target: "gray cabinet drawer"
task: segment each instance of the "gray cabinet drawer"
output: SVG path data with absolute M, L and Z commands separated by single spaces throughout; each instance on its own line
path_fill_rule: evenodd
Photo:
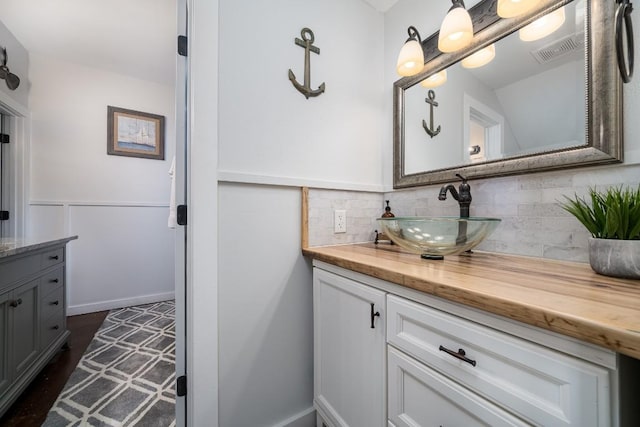
M 44 269 L 64 261 L 64 247 L 59 247 L 61 248 L 52 249 L 41 254 L 41 268 Z
M 20 257 L 12 258 L 8 261 L 0 263 L 0 291 L 5 287 L 12 284 L 25 277 L 36 274 L 40 267 L 41 259 L 41 255 L 37 255 L 21 256 Z
M 41 296 L 41 318 L 46 319 L 52 316 L 57 314 L 58 312 L 62 313 L 64 309 L 64 287 L 60 286 L 51 292 L 46 295 Z
M 42 317 L 41 319 L 40 344 L 40 348 L 45 348 L 58 337 L 65 332 L 65 317 L 62 309 L 60 309 L 48 318 Z
M 64 285 L 64 267 L 62 266 L 51 272 L 44 275 L 41 280 L 41 294 L 43 297 L 60 287 Z

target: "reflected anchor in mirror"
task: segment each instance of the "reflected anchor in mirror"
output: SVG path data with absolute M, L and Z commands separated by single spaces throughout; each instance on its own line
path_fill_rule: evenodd
M 428 98 L 424 98 L 426 103 L 430 104 L 430 124 L 428 127 L 425 120 L 422 121 L 423 127 L 429 136 L 432 138 L 440 133 L 441 129 L 440 124 L 435 131 L 434 128 L 434 108 L 439 106 L 435 99 L 435 92 L 432 90 L 428 90 Z
M 325 83 L 323 83 L 315 90 L 311 89 L 310 82 L 310 51 L 320 55 L 320 48 L 313 46 L 314 38 L 314 33 L 308 28 L 303 28 L 301 31 L 301 35 L 302 39 L 296 38 L 295 40 L 295 44 L 304 48 L 305 48 L 305 58 L 304 81 L 303 85 L 297 82 L 295 75 L 290 68 L 288 72 L 289 79 L 297 90 L 301 92 L 308 100 L 311 97 L 316 97 L 325 91 Z

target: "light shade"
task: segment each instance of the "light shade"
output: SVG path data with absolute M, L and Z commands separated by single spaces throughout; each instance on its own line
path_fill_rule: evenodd
M 401 76 L 412 76 L 421 72 L 424 66 L 424 56 L 421 44 L 416 39 L 410 39 L 403 46 L 398 57 L 397 66 L 397 73 Z
M 456 51 L 467 46 L 473 38 L 473 27 L 471 17 L 464 7 L 454 0 L 454 5 L 445 17 L 442 23 L 439 34 L 438 43 L 438 49 L 442 52 L 448 53 Z
M 561 27 L 565 20 L 565 15 L 564 6 L 550 13 L 543 16 L 524 27 L 519 30 L 519 36 L 522 41 L 532 41 L 540 39 L 549 35 Z
M 420 85 L 426 88 L 434 88 L 443 85 L 447 80 L 447 70 L 445 69 L 437 73 L 432 75 L 425 79 L 420 82 Z
M 495 57 L 496 52 L 495 50 L 495 46 L 496 45 L 492 44 L 480 50 L 465 58 L 461 61 L 461 65 L 465 68 L 476 68 L 481 67 L 487 64 L 492 61 Z
M 497 9 L 497 14 L 502 18 L 509 18 L 517 16 L 525 13 L 533 9 L 539 2 L 539 0 L 498 0 Z

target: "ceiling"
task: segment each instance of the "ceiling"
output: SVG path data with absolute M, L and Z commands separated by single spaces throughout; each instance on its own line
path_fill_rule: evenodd
M 364 0 L 365 2 L 369 4 L 377 10 L 381 12 L 385 12 L 395 5 L 399 0 Z
M 112 0 L 108 1 L 90 0 L 0 0 L 0 19 L 29 52 L 53 56 L 61 60 L 97 68 L 168 85 L 174 85 L 176 45 L 176 0 Z

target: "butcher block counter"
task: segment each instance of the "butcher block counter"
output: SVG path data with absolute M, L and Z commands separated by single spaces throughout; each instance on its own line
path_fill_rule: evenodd
M 308 257 L 442 298 L 582 340 L 640 360 L 640 281 L 617 279 L 597 274 L 586 264 L 474 251 L 474 253 L 447 257 L 439 261 L 421 259 L 419 255 L 408 253 L 393 245 L 365 243 L 348 245 L 303 248 L 303 253 Z

